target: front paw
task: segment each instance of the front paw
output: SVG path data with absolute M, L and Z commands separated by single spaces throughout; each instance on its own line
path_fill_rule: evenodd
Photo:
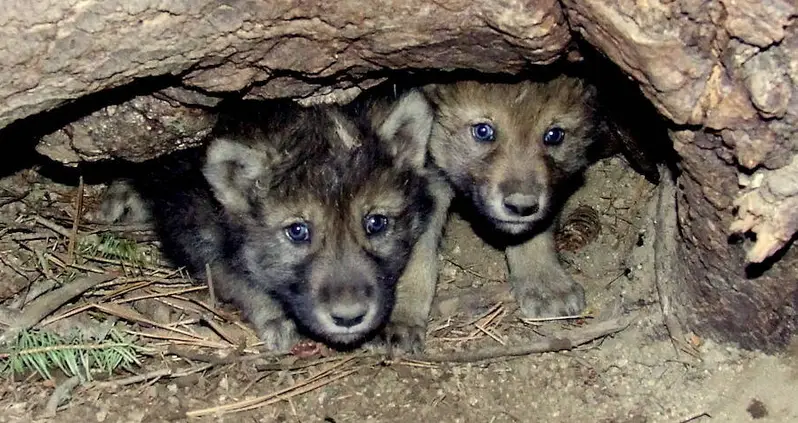
M 519 280 L 512 277 L 513 293 L 523 315 L 529 318 L 566 316 L 578 315 L 586 308 L 584 288 L 579 284 L 566 275 L 561 275 L 555 280 L 547 280 L 538 278 Z
M 257 325 L 257 332 L 266 349 L 276 353 L 285 353 L 290 352 L 291 348 L 300 340 L 295 324 L 290 320 L 283 318 L 275 318 L 277 319 L 268 320 Z
M 389 322 L 371 345 L 372 349 L 387 353 L 392 356 L 403 355 L 413 355 L 422 353 L 425 346 L 426 328 L 425 326 L 399 322 Z

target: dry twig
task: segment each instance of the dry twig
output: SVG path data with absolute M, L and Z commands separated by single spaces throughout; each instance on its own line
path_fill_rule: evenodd
M 680 423 L 691 423 L 703 418 L 707 418 L 711 419 L 712 417 L 709 413 L 705 412 L 701 413 L 684 420 L 680 421 Z
M 272 404 L 319 388 L 320 387 L 346 377 L 358 371 L 359 369 L 350 369 L 338 374 L 334 372 L 354 359 L 356 357 L 349 357 L 340 360 L 317 374 L 291 386 L 266 395 L 251 399 L 223 405 L 196 410 L 186 412 L 186 417 L 198 417 L 206 415 L 231 413 L 249 410 Z
M 115 276 L 109 275 L 89 275 L 64 285 L 60 288 L 43 295 L 27 305 L 23 313 L 10 326 L 7 331 L 0 336 L 0 344 L 8 340 L 13 339 L 20 330 L 25 330 L 30 328 L 52 313 L 68 301 L 90 289 L 98 284 L 112 279 Z
M 527 324 L 532 324 L 545 322 L 556 321 L 570 320 L 589 319 L 593 317 L 592 314 L 586 313 L 580 315 L 558 316 L 547 317 L 531 318 L 522 318 L 521 321 Z
M 71 235 L 71 231 L 58 224 L 47 219 L 41 216 L 36 216 L 34 219 L 36 223 L 37 223 L 67 238 Z
M 501 279 L 492 278 L 475 271 L 469 267 L 464 266 L 450 258 L 446 257 L 445 256 L 444 260 L 466 273 L 476 277 L 483 280 L 491 282 L 505 282 Z
M 67 256 L 67 263 L 70 264 L 74 263 L 75 259 L 75 250 L 77 243 L 79 225 L 83 207 L 84 187 L 84 183 L 82 175 L 79 178 L 78 192 L 77 190 L 75 213 L 72 224 L 72 228 L 68 237 Z
M 204 364 L 181 370 L 165 369 L 161 369 L 142 374 L 137 375 L 115 380 L 93 383 L 93 386 L 103 388 L 116 388 L 142 382 L 152 379 L 165 377 L 176 378 L 185 376 L 204 371 L 214 366 L 211 364 Z
M 213 309 L 217 308 L 218 305 L 215 292 L 214 287 L 213 279 L 210 265 L 206 262 L 205 267 L 208 291 L 209 293 L 209 300 L 208 305 Z
M 418 361 L 425 362 L 452 363 L 462 363 L 475 362 L 497 358 L 527 355 L 536 353 L 551 352 L 570 350 L 578 346 L 609 335 L 619 332 L 627 327 L 631 321 L 627 319 L 612 319 L 606 321 L 593 324 L 580 328 L 563 331 L 552 337 L 525 345 L 487 349 L 475 351 L 468 351 L 460 353 L 454 352 L 438 355 L 421 355 L 409 356 L 408 358 Z
M 73 376 L 56 387 L 49 399 L 45 408 L 45 416 L 50 418 L 55 417 L 58 406 L 70 396 L 73 389 L 80 384 L 80 378 L 77 376 Z

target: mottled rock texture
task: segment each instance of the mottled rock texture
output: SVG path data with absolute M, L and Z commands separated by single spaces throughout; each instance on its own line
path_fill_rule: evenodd
M 532 64 L 549 64 L 564 55 L 571 41 L 581 37 L 634 79 L 654 106 L 671 124 L 671 136 L 682 161 L 677 196 L 680 249 L 668 291 L 674 294 L 672 304 L 681 324 L 701 334 L 738 342 L 745 347 L 771 349 L 784 345 L 798 325 L 798 253 L 787 249 L 798 228 L 798 92 L 798 33 L 795 0 L 600 0 L 374 1 L 236 0 L 220 1 L 198 0 L 56 0 L 33 2 L 5 0 L 0 18 L 0 129 L 56 114 L 63 119 L 72 106 L 86 112 L 39 136 L 38 151 L 66 164 L 112 157 L 140 160 L 197 142 L 213 123 L 194 108 L 212 106 L 218 97 L 232 93 L 261 98 L 293 97 L 311 101 L 346 98 L 385 78 L 388 70 L 455 69 L 518 73 Z M 102 93 L 154 79 L 165 85 L 111 104 L 83 99 L 102 99 Z M 7 129 L 0 142 L 14 143 Z M 736 232 L 742 241 L 729 241 Z
M 798 30 L 794 22 L 798 11 L 795 1 L 770 0 L 686 1 L 663 2 L 603 1 L 583 2 L 564 0 L 571 27 L 634 78 L 657 109 L 675 124 L 671 139 L 683 162 L 677 198 L 680 233 L 683 239 L 680 257 L 685 273 L 673 275 L 674 306 L 683 324 L 701 333 L 701 328 L 713 328 L 718 335 L 736 340 L 747 347 L 768 349 L 786 343 L 798 324 L 798 264 L 794 248 L 766 271 L 774 254 L 781 256 L 798 229 L 798 166 L 795 157 L 798 146 L 798 92 Z M 738 243 L 730 242 L 730 234 L 748 235 L 755 239 Z

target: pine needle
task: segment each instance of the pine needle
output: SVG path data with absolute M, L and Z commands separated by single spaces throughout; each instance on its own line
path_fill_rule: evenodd
M 92 380 L 92 375 L 100 372 L 110 374 L 120 367 L 132 371 L 132 365 L 140 365 L 138 355 L 143 348 L 134 344 L 132 338 L 114 330 L 109 331 L 107 335 L 100 339 L 89 339 L 77 332 L 67 337 L 62 337 L 44 330 L 26 330 L 19 333 L 7 352 L 0 353 L 0 374 L 36 372 L 43 378 L 52 379 L 51 370 L 58 369 L 68 376 L 78 376 L 83 384 Z
M 84 237 L 80 240 L 78 250 L 81 255 L 95 256 L 106 259 L 115 259 L 125 261 L 136 265 L 140 265 L 147 261 L 146 253 L 141 249 L 137 242 L 109 233 L 103 233 L 99 235 L 91 235 Z

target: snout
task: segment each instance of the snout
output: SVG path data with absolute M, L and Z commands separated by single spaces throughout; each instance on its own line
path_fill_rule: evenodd
M 330 316 L 334 324 L 341 328 L 351 328 L 361 324 L 364 320 L 368 312 L 368 304 L 342 304 L 334 306 L 330 312 Z
M 484 206 L 484 210 L 488 217 L 498 229 L 513 234 L 517 234 L 527 231 L 537 222 L 544 218 L 550 199 L 549 189 L 544 185 L 533 181 L 514 180 L 486 186 L 480 193 Z
M 522 192 L 511 192 L 513 193 L 503 195 L 503 204 L 505 212 L 510 215 L 517 216 L 521 218 L 525 218 L 535 214 L 540 210 L 540 200 L 538 195 L 521 193 Z
M 342 343 L 348 343 L 375 329 L 380 324 L 378 314 L 380 298 L 376 284 L 369 280 L 361 279 L 350 280 L 338 279 L 326 282 L 319 289 L 317 295 L 316 315 L 323 328 L 325 333 Z

